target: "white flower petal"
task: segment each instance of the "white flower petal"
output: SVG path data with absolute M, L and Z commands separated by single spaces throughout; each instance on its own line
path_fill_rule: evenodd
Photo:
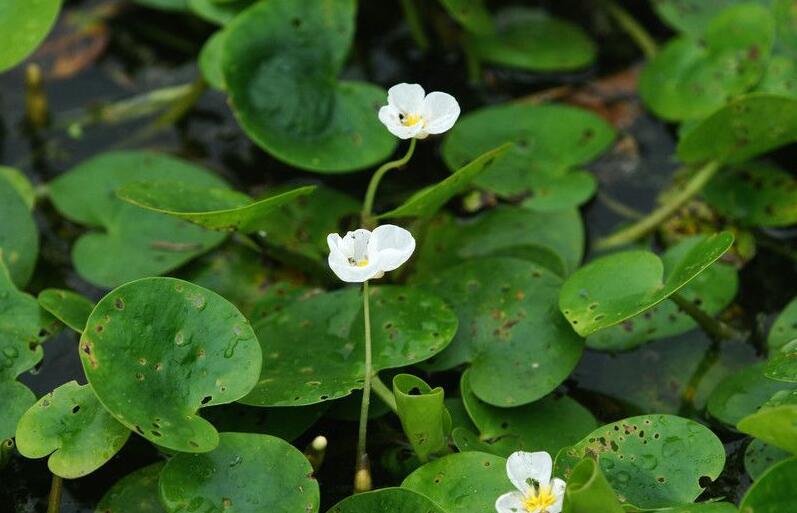
M 548 513 L 561 513 L 563 506 L 563 502 L 566 485 L 565 481 L 558 478 L 554 478 L 551 483 L 552 488 L 552 492 L 556 498 L 556 503 L 548 508 Z
M 498 513 L 527 513 L 523 505 L 523 496 L 520 492 L 514 491 L 505 494 L 499 497 L 495 504 L 495 508 Z
M 529 481 L 537 481 L 540 486 L 547 486 L 550 482 L 553 464 L 551 456 L 547 452 L 541 451 L 532 453 L 519 451 L 510 455 L 507 461 L 507 475 L 516 488 L 525 495 L 528 495 L 531 487 Z
M 400 112 L 404 114 L 420 113 L 424 104 L 425 90 L 418 84 L 399 83 L 388 90 L 388 104 L 394 107 Z
M 377 261 L 369 261 L 368 265 L 361 267 L 349 264 L 347 260 L 341 261 L 336 259 L 331 252 L 328 258 L 329 266 L 339 279 L 345 282 L 352 283 L 361 283 L 376 277 L 382 272 Z
M 409 139 L 415 137 L 423 128 L 421 122 L 411 126 L 405 126 L 401 121 L 399 117 L 399 111 L 394 107 L 390 105 L 387 105 L 380 108 L 378 115 L 379 119 L 393 135 L 402 139 Z
M 415 240 L 410 232 L 403 228 L 390 224 L 377 227 L 372 233 L 369 243 L 369 258 L 373 255 L 378 255 L 379 266 L 382 271 L 391 271 L 397 268 L 407 261 L 414 251 L 416 244 Z
M 440 134 L 452 128 L 460 114 L 460 106 L 454 97 L 444 92 L 433 92 L 425 97 L 422 115 L 426 123 L 425 130 L 431 134 Z

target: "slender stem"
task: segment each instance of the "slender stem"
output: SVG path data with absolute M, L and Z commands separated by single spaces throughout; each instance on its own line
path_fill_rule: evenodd
M 53 474 L 51 488 L 48 503 L 47 513 L 59 513 L 60 509 L 63 480 L 60 476 Z
M 397 406 L 395 397 L 391 391 L 379 377 L 378 374 L 374 374 L 371 381 L 372 391 L 395 413 L 397 413 Z
M 599 191 L 597 195 L 597 199 L 613 212 L 628 219 L 640 219 L 644 217 L 644 214 L 628 206 L 617 200 L 605 192 Z
M 362 213 L 362 221 L 364 226 L 373 223 L 372 215 L 373 205 L 377 189 L 380 182 L 384 175 L 390 170 L 404 166 L 410 159 L 414 152 L 416 144 L 416 139 L 412 138 L 409 146 L 404 156 L 400 159 L 388 162 L 379 167 L 370 180 L 366 193 Z
M 682 393 L 679 415 L 686 417 L 692 417 L 698 413 L 695 408 L 694 401 L 699 387 L 706 374 L 710 371 L 720 358 L 721 351 L 719 342 L 715 340 L 710 344 L 694 372 L 688 381 Z
M 721 321 L 714 318 L 701 309 L 693 302 L 684 297 L 677 292 L 669 297 L 678 307 L 689 315 L 709 336 L 712 340 L 719 341 L 740 338 L 745 336 Z
M 605 0 L 605 5 L 608 12 L 623 30 L 627 33 L 640 49 L 648 60 L 653 58 L 657 52 L 657 46 L 655 41 L 641 24 L 626 10 L 620 6 L 613 0 Z
M 413 39 L 420 50 L 424 53 L 429 47 L 429 40 L 424 30 L 423 23 L 423 18 L 418 10 L 418 6 L 415 0 L 401 0 L 401 6 L 404 14 L 405 20 L 408 26 Z
M 369 306 L 369 289 L 368 280 L 363 283 L 363 304 L 365 335 L 365 376 L 360 416 L 358 438 L 355 481 L 355 491 L 368 491 L 366 490 L 357 490 L 357 484 L 360 480 L 358 474 L 369 471 L 368 467 L 368 460 L 366 444 L 367 432 L 368 414 L 370 403 L 370 398 L 372 378 L 373 373 L 372 368 L 371 341 L 370 311 Z
M 627 244 L 632 242 L 654 230 L 658 225 L 670 217 L 690 199 L 697 194 L 716 173 L 720 167 L 719 161 L 710 161 L 697 171 L 689 180 L 680 191 L 669 198 L 667 202 L 635 223 L 608 236 L 599 240 L 595 244 L 595 249 L 604 250 Z

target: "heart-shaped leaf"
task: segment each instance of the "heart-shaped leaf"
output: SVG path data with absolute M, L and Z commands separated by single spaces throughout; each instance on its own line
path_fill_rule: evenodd
M 201 507 L 214 511 L 230 510 L 241 513 L 288 512 L 317 513 L 319 506 L 319 485 L 312 475 L 313 470 L 309 462 L 300 451 L 281 439 L 267 435 L 244 433 L 221 433 L 219 437 L 219 446 L 212 451 L 200 454 L 178 454 L 167 462 L 160 475 L 160 494 L 167 511 L 172 512 L 191 510 L 196 511 Z
M 16 444 L 21 454 L 29 458 L 41 458 L 49 455 L 48 466 L 53 473 L 64 478 L 72 479 L 90 474 L 103 465 L 121 449 L 131 432 L 120 423 L 101 405 L 90 386 L 71 381 L 59 387 L 42 398 L 23 415 L 17 427 Z
M 742 432 L 748 434 L 769 444 L 787 451 L 793 454 L 797 454 L 797 390 L 783 390 L 775 393 L 773 397 L 762 405 L 758 411 L 741 419 L 737 425 L 737 429 Z
M 312 404 L 346 396 L 364 385 L 364 333 L 362 295 L 358 288 L 349 287 L 342 290 L 306 297 L 259 321 L 254 327 L 263 345 L 263 362 L 262 373 L 256 387 L 240 402 L 257 406 L 296 406 Z M 451 341 L 457 328 L 457 318 L 441 299 L 427 292 L 409 287 L 386 286 L 371 288 L 370 307 L 374 372 L 386 369 L 404 367 L 425 360 L 441 351 Z
M 105 153 L 84 162 L 50 183 L 50 196 L 58 210 L 71 221 L 102 230 L 89 232 L 78 240 L 72 250 L 73 262 L 78 273 L 92 283 L 101 287 L 112 287 L 138 278 L 166 273 L 221 243 L 225 236 L 163 214 L 147 211 L 129 204 L 116 197 L 115 191 L 126 184 L 135 181 L 178 181 L 206 187 L 227 187 L 224 182 L 203 169 L 164 155 L 140 151 Z
M 115 483 L 105 494 L 97 505 L 96 511 L 107 513 L 167 513 L 159 499 L 158 485 L 159 475 L 164 465 L 163 461 L 141 468 L 125 476 Z
M 342 173 L 360 169 L 376 164 L 390 155 L 396 147 L 396 140 L 378 120 L 376 112 L 386 99 L 385 90 L 369 83 L 337 80 L 352 42 L 357 2 L 352 0 L 271 0 L 262 2 L 246 10 L 228 25 L 222 56 L 222 69 L 234 112 L 244 130 L 257 144 L 277 158 L 296 167 L 323 173 Z
M 565 492 L 563 508 L 564 513 L 590 513 L 597 511 L 604 513 L 623 513 L 624 511 L 614 491 L 594 459 L 585 458 L 573 467 Z
M 39 249 L 38 232 L 28 205 L 18 191 L 10 182 L 0 179 L 0 233 L 0 256 L 4 261 L 15 284 L 20 287 L 25 287 L 33 272 L 37 258 Z
M 742 369 L 728 376 L 719 383 L 709 397 L 707 405 L 708 411 L 713 417 L 730 426 L 734 426 L 745 417 L 754 413 L 778 391 L 795 389 L 797 385 L 779 382 L 765 377 L 764 372 L 764 363 L 762 362 Z
M 193 13 L 207 21 L 220 25 L 224 25 L 230 22 L 241 12 L 253 4 L 257 0 L 231 0 L 227 1 L 211 0 L 187 0 L 188 7 Z
M 349 496 L 331 508 L 327 513 L 448 513 L 423 495 L 404 488 L 385 488 L 378 490 Z
M 14 380 L 0 381 L 0 395 L 3 399 L 2 407 L 0 405 L 0 443 L 15 436 L 18 422 L 25 412 L 36 402 L 36 398 L 33 392 L 24 385 Z
M 185 281 L 169 278 L 146 278 L 126 284 L 112 291 L 99 302 L 89 318 L 80 341 L 80 357 L 87 377 L 101 402 L 120 422 L 154 443 L 177 451 L 200 452 L 212 450 L 218 444 L 218 434 L 211 424 L 197 415 L 198 408 L 236 401 L 248 393 L 257 381 L 261 364 L 261 354 L 257 339 L 247 320 L 234 306 L 217 294 Z
M 431 388 L 428 384 L 418 377 L 408 374 L 399 374 L 393 378 L 393 391 L 396 402 L 397 410 L 404 432 L 418 457 L 421 462 L 428 461 L 430 455 L 448 449 L 447 437 L 451 429 L 451 416 L 444 406 L 445 393 L 442 387 Z
M 474 259 L 434 275 L 424 286 L 440 295 L 452 306 L 460 320 L 460 328 L 450 346 L 426 365 L 431 370 L 445 370 L 470 362 L 470 384 L 474 394 L 489 404 L 502 407 L 518 406 L 538 400 L 553 391 L 571 372 L 582 355 L 583 341 L 570 328 L 555 307 L 562 279 L 534 263 L 512 258 Z
M 33 52 L 46 36 L 55 22 L 59 12 L 61 4 L 61 0 L 30 0 L 23 2 L 10 2 L 3 7 L 3 12 L 0 18 L 0 32 L 14 44 L 4 44 L 0 50 L 0 73 L 14 66 Z
M 776 319 L 771 328 L 768 336 L 767 343 L 771 352 L 782 347 L 793 340 L 797 339 L 797 297 L 794 297 L 786 306 Z
M 757 480 L 767 469 L 776 463 L 790 457 L 790 453 L 766 443 L 758 439 L 753 439 L 746 449 L 744 456 L 744 466 L 746 471 L 753 480 Z
M 70 290 L 54 289 L 44 289 L 39 295 L 37 299 L 40 306 L 64 324 L 78 333 L 82 332 L 88 318 L 95 304 L 83 296 Z
M 712 431 L 700 424 L 689 419 L 668 415 L 643 415 L 622 420 L 599 428 L 572 447 L 564 449 L 557 454 L 554 474 L 568 478 L 576 464 L 586 456 L 596 459 L 600 467 L 624 504 L 641 509 L 656 509 L 676 506 L 694 501 L 703 490 L 705 479 L 716 479 L 724 467 L 725 451 L 722 443 Z
M 732 245 L 734 238 L 728 231 L 706 236 L 692 244 L 691 248 L 675 262 L 664 262 L 656 255 L 650 252 L 637 250 L 620 252 L 599 258 L 582 267 L 567 279 L 562 287 L 559 303 L 561 310 L 576 332 L 585 337 L 597 331 L 620 323 L 653 307 L 676 292 L 702 272 L 723 255 Z
M 483 0 L 440 0 L 440 2 L 454 19 L 470 32 L 477 34 L 490 34 L 494 29 L 493 21 L 489 12 L 486 8 Z
M 797 487 L 793 486 L 797 478 L 797 458 L 790 458 L 772 466 L 751 485 L 740 504 L 740 511 L 746 513 L 784 513 L 784 507 L 788 508 L 797 502 Z

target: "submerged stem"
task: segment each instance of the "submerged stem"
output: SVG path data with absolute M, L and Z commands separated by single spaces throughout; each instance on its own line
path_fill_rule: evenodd
M 654 230 L 658 225 L 669 218 L 689 200 L 703 189 L 703 188 L 719 169 L 721 165 L 716 161 L 710 161 L 697 171 L 684 186 L 682 190 L 675 194 L 664 204 L 635 223 L 595 242 L 595 249 L 603 250 L 612 248 L 630 243 Z
M 371 334 L 369 300 L 369 286 L 367 280 L 363 284 L 363 306 L 365 334 L 365 376 L 360 416 L 356 461 L 355 480 L 355 492 L 363 492 L 370 490 L 370 472 L 366 446 L 368 413 L 369 409 L 372 375 Z
M 657 46 L 655 41 L 643 26 L 626 10 L 612 0 L 605 0 L 604 3 L 609 14 L 626 33 L 633 40 L 643 53 L 647 59 L 653 58 L 657 51 Z
M 695 304 L 678 293 L 674 293 L 669 297 L 678 307 L 689 315 L 696 322 L 712 340 L 719 341 L 738 338 L 742 338 L 743 335 L 725 323 L 713 317 L 704 311 Z
M 416 144 L 416 138 L 411 138 L 409 146 L 404 156 L 400 159 L 388 162 L 379 167 L 372 177 L 368 185 L 364 202 L 362 213 L 362 223 L 366 228 L 373 223 L 372 215 L 373 205 L 377 188 L 384 175 L 390 170 L 404 166 L 410 159 L 414 152 Z
M 53 474 L 51 488 L 48 501 L 47 513 L 58 513 L 60 510 L 61 499 L 63 480 L 60 476 Z
M 379 377 L 378 374 L 374 374 L 371 381 L 372 391 L 395 413 L 397 413 L 397 406 L 395 397 L 391 391 Z

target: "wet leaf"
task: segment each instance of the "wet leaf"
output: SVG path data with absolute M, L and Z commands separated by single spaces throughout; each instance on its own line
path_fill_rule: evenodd
M 391 156 L 398 142 L 377 119 L 376 110 L 386 102 L 386 92 L 380 87 L 363 82 L 336 80 L 350 48 L 354 30 L 356 7 L 354 0 L 270 0 L 249 8 L 228 25 L 222 56 L 222 69 L 234 112 L 241 126 L 250 138 L 275 157 L 296 167 L 323 173 L 342 173 L 369 167 Z
M 766 377 L 774 380 L 792 383 L 797 383 L 797 338 L 772 353 L 766 366 L 765 373 Z
M 0 178 L 0 234 L 0 255 L 7 267 L 15 284 L 20 287 L 25 287 L 33 273 L 39 250 L 38 231 L 29 206 L 12 183 Z
M 764 363 L 761 362 L 742 369 L 728 376 L 719 383 L 710 396 L 707 405 L 708 411 L 713 417 L 730 426 L 734 426 L 745 417 L 754 413 L 778 391 L 795 389 L 797 385 L 788 384 L 769 379 L 764 374 Z
M 428 384 L 418 377 L 408 374 L 399 374 L 393 378 L 393 389 L 399 416 L 404 432 L 418 457 L 423 462 L 428 461 L 430 455 L 446 450 L 448 446 L 447 439 L 452 423 L 451 415 L 446 409 L 444 404 L 445 394 L 442 387 L 431 388 Z
M 624 511 L 614 491 L 595 461 L 586 457 L 574 466 L 566 486 L 563 513 L 590 513 L 597 511 L 604 513 L 623 513 Z
M 25 385 L 14 380 L 0 381 L 0 395 L 3 399 L 2 406 L 0 406 L 0 443 L 15 436 L 17 425 L 19 420 L 28 409 L 36 402 L 36 398 L 32 391 L 28 389 Z
M 599 258 L 582 267 L 567 279 L 562 287 L 559 303 L 561 310 L 576 332 L 583 336 L 590 335 L 601 329 L 616 325 L 653 307 L 675 293 L 716 261 L 731 247 L 734 237 L 729 231 L 708 235 L 697 241 L 675 262 L 664 262 L 656 255 L 647 251 L 634 250 L 620 252 Z
M 554 474 L 569 478 L 574 467 L 585 455 L 595 459 L 624 504 L 642 509 L 654 509 L 678 506 L 695 500 L 705 488 L 701 481 L 716 479 L 725 465 L 725 451 L 721 441 L 706 427 L 689 419 L 668 415 L 643 415 L 622 420 L 599 428 L 572 447 L 563 449 L 556 457 Z
M 94 307 L 94 303 L 83 296 L 70 290 L 54 289 L 44 289 L 39 295 L 37 299 L 40 306 L 64 324 L 78 333 L 82 332 L 88 318 Z
M 209 22 L 221 25 L 225 25 L 231 21 L 241 12 L 256 2 L 256 0 L 232 0 L 228 1 L 208 0 L 183 0 L 187 2 L 188 8 L 196 15 Z
M 257 406 L 296 406 L 312 404 L 347 396 L 353 391 L 363 388 L 364 330 L 362 315 L 362 295 L 358 287 L 349 287 L 333 292 L 314 295 L 303 298 L 258 322 L 255 327 L 263 349 L 262 373 L 256 387 L 240 402 Z M 404 367 L 425 360 L 441 351 L 450 342 L 457 328 L 457 318 L 441 299 L 427 292 L 409 287 L 386 286 L 371 288 L 370 307 L 374 371 Z
M 218 444 L 218 434 L 211 424 L 196 414 L 203 407 L 233 402 L 244 396 L 256 383 L 261 363 L 260 349 L 255 335 L 248 322 L 233 305 L 213 292 L 185 281 L 169 278 L 146 278 L 126 284 L 112 291 L 99 302 L 90 316 L 80 340 L 80 355 L 85 373 L 101 402 L 122 424 L 158 445 L 179 451 L 200 452 L 212 450 Z
M 96 511 L 107 513 L 166 513 L 159 499 L 158 484 L 159 475 L 164 465 L 163 461 L 135 470 L 117 481 L 105 494 L 97 505 Z
M 797 339 L 797 297 L 794 297 L 786 306 L 776 319 L 770 330 L 767 341 L 768 347 L 772 351 L 782 347 L 793 340 Z
M 126 151 L 102 154 L 80 164 L 50 183 L 50 196 L 59 212 L 72 221 L 95 229 L 79 238 L 72 250 L 73 262 L 78 273 L 88 281 L 98 286 L 110 288 L 135 279 L 169 272 L 222 242 L 225 236 L 160 213 L 151 212 L 129 204 L 116 197 L 115 191 L 129 182 L 148 180 L 167 180 L 184 182 L 207 187 L 226 187 L 223 181 L 201 168 L 164 155 L 141 151 Z
M 755 412 L 741 419 L 737 425 L 737 430 L 750 435 L 771 445 L 787 451 L 793 454 L 797 454 L 797 390 L 782 390 L 777 392 Z
M 753 439 L 746 449 L 744 456 L 744 467 L 751 479 L 756 480 L 770 467 L 776 463 L 790 457 L 789 453 L 783 450 L 768 444 L 758 439 Z
M 3 45 L 0 49 L 0 71 L 4 71 L 14 66 L 23 60 L 36 49 L 46 36 L 54 24 L 59 13 L 61 0 L 29 0 L 24 2 L 9 2 L 4 6 L 0 21 L 0 33 L 14 43 Z
M 241 513 L 286 512 L 317 513 L 319 506 L 319 485 L 312 475 L 313 470 L 309 462 L 300 451 L 281 439 L 267 435 L 244 433 L 220 433 L 218 447 L 212 451 L 200 454 L 178 454 L 167 462 L 160 475 L 160 494 L 167 511 L 171 512 L 197 510 L 201 507 L 215 511 L 229 510 Z
M 440 0 L 440 2 L 452 17 L 468 31 L 477 34 L 488 34 L 493 32 L 494 28 L 492 17 L 486 8 L 483 0 Z
M 121 449 L 131 432 L 111 416 L 99 402 L 90 386 L 71 381 L 59 387 L 43 397 L 22 416 L 17 427 L 16 436 L 16 445 L 21 454 L 29 458 L 41 458 L 49 455 L 48 466 L 52 473 L 67 479 L 77 478 L 90 474 L 103 465 Z
M 422 495 L 403 488 L 384 488 L 372 492 L 362 493 L 347 497 L 327 511 L 327 513 L 416 513 L 420 512 L 427 513 L 449 513 Z
M 744 513 L 784 513 L 784 507 L 788 508 L 797 502 L 797 487 L 793 486 L 797 478 L 797 458 L 790 458 L 770 467 L 747 491 L 740 504 L 740 511 Z

